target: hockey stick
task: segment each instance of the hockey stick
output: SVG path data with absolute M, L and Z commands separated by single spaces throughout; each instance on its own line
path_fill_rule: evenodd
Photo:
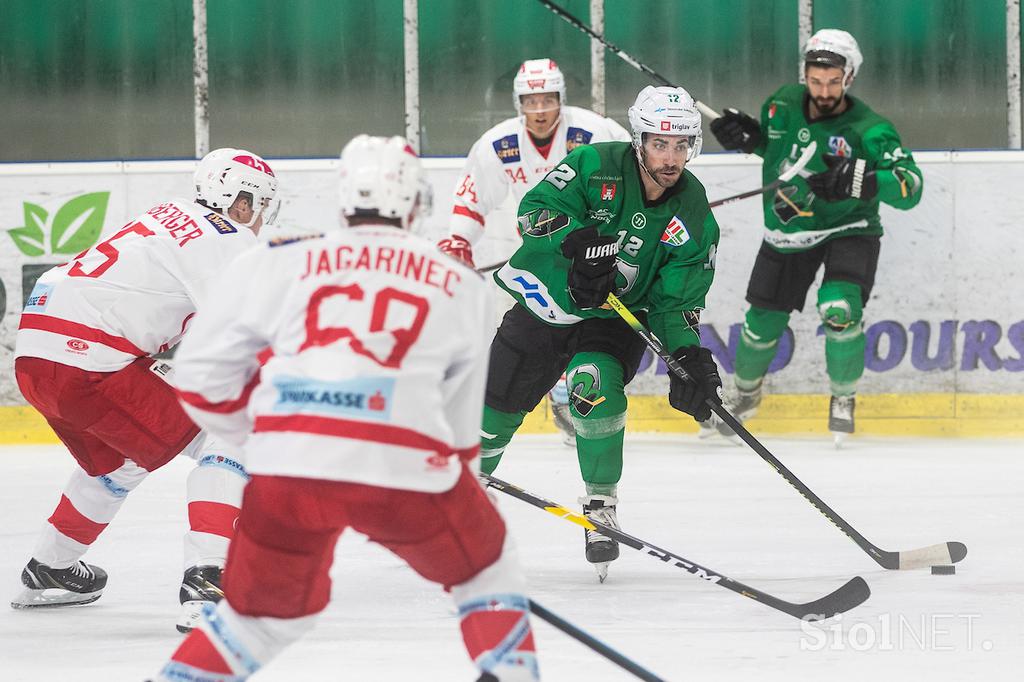
M 649 67 L 631 56 L 607 40 L 573 15 L 549 0 L 539 0 L 540 3 L 573 26 L 599 42 L 607 49 L 614 53 L 624 61 L 638 70 L 650 76 L 660 84 L 665 86 L 678 87 Z M 720 118 L 720 114 L 699 100 L 695 100 L 696 105 L 702 114 L 712 119 Z
M 798 618 L 809 620 L 822 620 L 844 612 L 864 602 L 870 595 L 870 590 L 866 582 L 860 577 L 855 577 L 830 594 L 811 602 L 800 604 L 788 602 L 734 580 L 724 575 L 605 524 L 593 520 L 516 486 L 486 474 L 480 474 L 486 485 L 521 500 L 586 529 L 599 531 L 603 535 L 674 567 L 682 569 L 691 575 L 730 590 L 736 593 Z
M 812 140 L 797 160 L 784 173 L 780 174 L 779 178 L 771 183 L 762 187 L 713 201 L 708 204 L 709 208 L 713 208 L 775 190 L 803 170 L 816 151 L 816 142 Z M 508 259 L 476 269 L 481 273 L 486 273 L 500 268 L 508 262 Z
M 543 607 L 534 601 L 530 600 L 530 609 L 532 613 L 569 636 L 575 639 L 605 658 L 626 670 L 645 682 L 666 682 L 643 667 L 584 631 Z
M 967 547 L 961 542 L 947 542 L 909 551 L 895 552 L 881 549 L 869 541 L 824 502 L 774 456 L 771 452 L 746 430 L 740 422 L 721 405 L 708 398 L 706 403 L 737 435 L 833 524 L 849 537 L 881 566 L 891 570 L 920 568 L 936 565 L 946 565 L 958 562 L 966 556 Z M 645 340 L 646 344 L 665 362 L 671 372 L 684 380 L 691 381 L 690 377 L 660 342 L 622 303 L 615 295 L 610 293 L 607 302 L 624 321 Z

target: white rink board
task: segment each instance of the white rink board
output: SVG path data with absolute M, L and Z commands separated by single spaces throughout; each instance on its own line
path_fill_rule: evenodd
M 1012 188 L 1024 185 L 1024 152 L 922 152 L 915 155 L 926 177 L 923 201 L 910 212 L 882 207 L 885 232 L 876 286 L 865 315 L 869 341 L 867 371 L 860 390 L 866 393 L 1020 393 L 1024 368 L 1024 281 L 1018 273 L 1024 254 L 1024 196 Z M 26 225 L 25 203 L 41 207 L 51 222 L 42 229 L 49 236 L 55 216 L 68 200 L 89 192 L 110 192 L 102 233 L 108 236 L 134 215 L 171 196 L 189 196 L 193 161 L 0 164 L 0 233 Z M 733 372 L 728 347 L 735 340 L 745 307 L 743 295 L 762 231 L 761 202 L 752 198 L 715 210 L 722 229 L 716 277 L 702 320 L 703 344 L 711 346 L 726 373 Z M 265 237 L 330 229 L 336 224 L 335 160 L 273 160 L 281 182 L 282 209 L 279 228 L 265 230 Z M 826 391 L 823 350 L 812 289 L 803 313 L 792 317 L 795 345 L 784 340 L 778 361 L 792 353 L 785 365 L 769 375 L 768 386 L 772 393 L 820 393 Z M 17 249 L 9 235 L 0 235 L 0 278 L 7 296 L 0 332 L 0 405 L 21 403 L 10 372 L 14 335 L 24 296 L 21 285 L 26 270 L 64 261 L 70 256 L 50 253 L 30 258 Z M 761 166 L 756 158 L 731 155 L 704 155 L 692 167 L 712 200 L 759 186 Z M 427 159 L 428 175 L 434 191 L 434 212 L 422 231 L 433 238 L 443 235 L 461 159 Z M 514 207 L 509 203 L 488 219 L 488 237 L 477 250 L 477 265 L 487 265 L 508 256 L 515 247 Z M 666 382 L 663 365 L 648 362 L 630 388 L 631 393 L 663 394 Z

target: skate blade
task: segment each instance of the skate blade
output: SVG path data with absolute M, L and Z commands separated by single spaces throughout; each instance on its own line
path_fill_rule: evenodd
M 834 441 L 834 446 L 836 450 L 842 449 L 847 438 L 849 434 L 844 432 L 831 431 Z
M 52 608 L 79 606 L 89 604 L 99 599 L 102 594 L 102 590 L 89 593 L 78 593 L 53 588 L 41 589 L 26 588 L 23 592 L 11 601 L 11 607 L 15 609 Z
M 592 564 L 597 574 L 599 581 L 599 583 L 603 584 L 607 578 L 610 562 L 600 562 Z
M 213 603 L 212 601 L 202 600 L 192 600 L 184 602 L 181 606 L 181 611 L 178 619 L 176 623 L 176 628 L 178 632 L 185 634 L 190 632 L 199 625 L 202 618 L 202 610 L 204 605 Z

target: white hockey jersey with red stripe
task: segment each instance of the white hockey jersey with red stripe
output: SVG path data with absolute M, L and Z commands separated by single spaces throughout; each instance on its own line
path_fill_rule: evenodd
M 462 237 L 474 245 L 483 237 L 485 217 L 502 203 L 511 190 L 516 206 L 527 191 L 533 187 L 574 148 L 581 144 L 630 139 L 628 132 L 613 120 L 579 107 L 562 106 L 561 118 L 545 156 L 538 150 L 526 130 L 524 117 L 509 118 L 485 132 L 471 148 L 463 171 L 455 186 L 453 212 L 450 222 L 450 233 Z
M 493 334 L 491 300 L 484 278 L 418 236 L 388 226 L 362 226 L 315 237 L 253 249 L 232 262 L 222 281 L 223 295 L 198 313 L 175 357 L 175 383 L 188 413 L 204 429 L 234 443 L 245 443 L 247 469 L 254 474 L 306 477 L 431 492 L 450 490 L 461 472 L 461 461 L 477 458 L 489 344 Z M 268 346 L 274 353 L 260 370 L 257 354 Z
M 173 200 L 154 207 L 68 263 L 53 268 L 40 276 L 24 308 L 17 336 L 15 355 L 42 358 L 92 371 L 115 372 L 140 357 L 164 351 L 177 343 L 198 306 L 220 293 L 213 288 L 213 282 L 230 260 L 258 242 L 255 235 L 247 227 L 237 226 L 215 211 L 186 200 Z

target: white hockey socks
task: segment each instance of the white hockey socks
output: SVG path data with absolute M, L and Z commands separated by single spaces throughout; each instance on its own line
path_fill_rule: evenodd
M 186 485 L 187 493 L 189 528 L 185 538 L 184 568 L 209 565 L 223 567 L 226 559 L 228 543 L 233 535 L 241 505 L 244 488 L 249 478 L 237 448 L 229 448 L 210 437 L 196 457 L 197 465 L 189 474 Z
M 451 592 L 459 611 L 464 642 L 470 657 L 482 672 L 490 673 L 503 682 L 536 682 L 540 678 L 532 631 L 529 618 L 529 601 L 526 595 L 525 583 L 510 536 L 506 535 L 502 554 L 497 561 L 466 582 L 452 587 Z
M 198 625 L 179 646 L 156 678 L 157 682 L 179 682 L 183 680 L 216 680 L 220 682 L 241 682 L 265 665 L 289 645 L 304 635 L 315 623 L 317 615 L 291 619 L 246 616 L 237 613 L 226 601 L 204 607 L 202 617 Z
M 33 558 L 45 565 L 54 568 L 67 568 L 79 560 L 106 527 L 114 518 L 130 491 L 137 487 L 149 472 L 130 460 L 126 460 L 120 468 L 106 475 L 91 477 L 79 468 L 74 472 L 66 486 L 57 507 L 49 519 L 33 552 Z

